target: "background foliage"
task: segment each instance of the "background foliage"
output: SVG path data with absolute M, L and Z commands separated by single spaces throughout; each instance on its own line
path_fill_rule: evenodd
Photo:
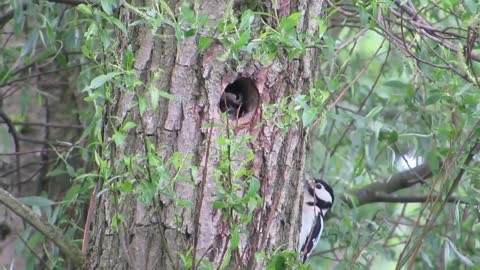
M 133 176 L 147 172 L 129 170 L 128 164 L 139 160 L 126 159 L 121 165 L 128 181 L 116 182 L 106 164 L 107 153 L 101 151 L 106 144 L 125 144 L 126 133 L 137 124 L 130 122 L 122 123 L 110 142 L 103 142 L 100 135 L 105 105 L 115 87 L 132 88 L 143 83 L 135 79 L 133 65 L 135 60 L 130 48 L 121 48 L 125 54 L 119 55 L 116 37 L 127 34 L 127 28 L 146 24 L 155 32 L 160 26 L 169 25 L 179 43 L 198 33 L 202 33 L 197 45 L 205 51 L 214 41 L 226 47 L 224 58 L 240 67 L 248 61 L 256 61 L 265 66 L 270 64 L 279 51 L 287 51 L 291 61 L 313 48 L 321 48 L 318 62 L 322 69 L 310 91 L 299 97 L 286 97 L 284 102 L 264 106 L 266 121 L 275 121 L 283 130 L 299 120 L 310 129 L 309 169 L 317 176 L 326 179 L 334 188 L 337 199 L 325 228 L 323 239 L 309 262 L 313 269 L 394 269 L 403 266 L 413 269 L 474 269 L 480 262 L 479 188 L 477 148 L 479 132 L 479 76 L 480 47 L 477 40 L 480 22 L 477 2 L 468 0 L 398 1 L 327 1 L 324 14 L 318 14 L 319 33 L 313 36 L 295 31 L 303 11 L 280 16 L 277 0 L 267 4 L 251 1 L 245 6 L 233 8 L 218 25 L 207 25 L 208 14 L 196 14 L 187 1 L 173 10 L 161 0 L 152 8 L 134 7 L 124 2 L 124 7 L 133 10 L 141 18 L 132 25 L 125 26 L 117 17 L 119 5 L 115 0 L 105 0 L 93 3 L 66 0 L 25 3 L 14 1 L 1 5 L 0 100 L 3 106 L 12 105 L 20 109 L 13 114 L 2 111 L 1 139 L 3 147 L 1 157 L 14 165 L 9 174 L 2 172 L 2 180 L 17 171 L 18 162 L 9 151 L 15 136 L 23 140 L 30 106 L 48 107 L 49 94 L 36 87 L 35 78 L 63 75 L 69 86 L 64 89 L 81 99 L 75 112 L 83 130 L 68 139 L 69 143 L 58 144 L 58 140 L 38 142 L 52 154 L 47 173 L 41 177 L 47 181 L 59 176 L 69 183 L 59 199 L 46 188 L 29 194 L 19 194 L 21 200 L 58 226 L 72 239 L 80 239 L 84 220 L 83 210 L 98 175 L 120 194 L 138 192 L 147 203 L 153 199 L 152 186 L 138 185 Z M 16 258 L 25 258 L 28 270 L 40 264 L 61 268 L 65 265 L 57 248 L 30 227 L 18 236 Z M 368 204 L 355 192 L 369 184 L 388 182 L 397 172 L 414 168 L 421 164 L 427 164 L 434 176 L 417 175 L 401 188 L 393 190 L 373 190 Z M 139 111 L 161 99 L 172 99 L 167 90 L 147 85 L 145 95 L 136 95 Z M 188 157 L 168 161 L 181 171 Z M 152 155 L 146 158 L 161 172 L 164 165 Z M 278 255 L 289 262 L 293 255 L 279 251 Z M 177 179 L 176 176 L 158 175 L 155 179 Z M 231 209 L 237 206 L 218 203 L 218 208 Z M 162 192 L 170 195 L 172 186 L 163 186 Z M 279 260 L 273 256 L 270 268 L 274 269 Z M 15 133 L 5 124 L 10 121 L 15 125 Z M 234 189 L 228 189 L 222 196 L 234 195 Z M 247 220 L 250 209 L 242 209 Z M 225 138 L 224 145 L 234 143 Z M 122 220 L 120 212 L 114 219 Z M 260 199 L 249 193 L 249 198 Z

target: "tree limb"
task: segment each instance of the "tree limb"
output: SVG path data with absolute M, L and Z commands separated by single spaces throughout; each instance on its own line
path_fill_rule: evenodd
M 0 203 L 4 204 L 7 207 L 19 216 L 25 221 L 47 237 L 50 240 L 59 247 L 60 251 L 67 257 L 70 258 L 76 267 L 80 268 L 83 266 L 84 258 L 81 253 L 79 248 L 73 244 L 67 239 L 63 237 L 63 232 L 58 228 L 44 221 L 34 212 L 32 210 L 21 203 L 14 197 L 8 192 L 1 188 L 0 189 Z
M 375 193 L 369 202 L 370 203 L 384 202 L 385 203 L 417 203 L 434 202 L 440 195 L 427 196 L 429 195 L 415 195 L 399 196 L 391 194 L 379 193 Z M 445 202 L 452 203 L 457 203 L 468 204 L 470 203 L 455 197 L 449 197 Z
M 356 198 L 354 203 L 348 195 L 343 196 L 342 200 L 346 202 L 351 207 L 359 206 L 370 203 L 379 202 L 379 194 L 389 194 L 412 186 L 427 179 L 432 176 L 432 170 L 428 164 L 424 163 L 412 169 L 394 174 L 382 180 L 375 182 L 357 190 L 350 192 L 350 196 L 352 195 Z

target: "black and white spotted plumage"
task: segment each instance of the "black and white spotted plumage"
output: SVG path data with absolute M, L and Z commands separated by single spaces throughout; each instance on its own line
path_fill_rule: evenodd
M 322 180 L 316 180 L 314 188 L 307 183 L 305 190 L 302 212 L 302 220 L 299 243 L 299 249 L 302 262 L 305 262 L 312 252 L 320 239 L 323 229 L 324 219 L 325 215 L 332 205 L 334 200 L 333 190 L 327 183 Z

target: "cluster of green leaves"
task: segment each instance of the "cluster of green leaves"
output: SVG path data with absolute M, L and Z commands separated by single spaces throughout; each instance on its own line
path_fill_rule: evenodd
M 412 52 L 429 63 L 422 63 L 412 58 L 405 58 L 404 53 L 393 49 L 396 44 L 383 43 L 385 39 L 375 22 L 376 14 L 380 8 L 385 15 L 389 8 L 398 9 L 397 5 L 357 2 L 360 20 L 364 17 L 373 18 L 357 25 L 371 28 L 357 40 L 359 30 L 355 27 L 329 28 L 324 37 L 325 46 L 320 59 L 328 76 L 319 79 L 319 83 L 334 96 L 347 84 L 352 83 L 348 93 L 335 108 L 323 114 L 317 129 L 313 131 L 312 152 L 309 162 L 314 171 L 333 185 L 337 194 L 342 194 L 349 190 L 359 188 L 376 181 L 381 181 L 390 175 L 425 162 L 434 168 L 434 177 L 427 179 L 426 184 L 397 192 L 396 196 L 428 195 L 430 191 L 444 196 L 462 167 L 466 169 L 455 195 L 470 204 L 447 204 L 442 208 L 416 203 L 384 203 L 370 204 L 353 209 L 339 201 L 334 205 L 332 218 L 328 220 L 317 254 L 309 261 L 319 269 L 331 267 L 338 269 L 394 269 L 398 264 L 398 259 L 410 235 L 423 244 L 414 261 L 414 269 L 437 269 L 441 266 L 468 269 L 479 263 L 478 253 L 480 249 L 477 226 L 472 226 L 473 219 L 478 221 L 479 216 L 475 209 L 480 202 L 478 184 L 474 171 L 479 162 L 475 160 L 468 166 L 462 165 L 467 155 L 468 149 L 480 134 L 475 126 L 479 118 L 478 107 L 480 95 L 475 71 L 480 67 L 477 62 L 467 66 L 465 57 L 460 54 L 453 54 L 446 48 L 430 42 L 419 43 Z M 411 1 L 420 14 L 441 29 L 456 28 L 466 28 L 479 23 L 470 4 L 456 1 L 440 1 L 440 7 L 431 1 Z M 452 157 L 455 161 L 453 170 L 447 174 L 447 185 L 442 185 L 443 176 L 439 175 L 438 164 Z M 421 233 L 430 213 L 438 213 L 438 219 L 424 236 Z M 447 62 L 450 70 L 438 69 Z M 363 75 L 355 81 L 357 75 L 366 69 Z M 332 16 L 339 16 L 332 8 Z M 331 87 L 334 80 L 339 87 Z M 409 246 L 407 254 L 413 252 Z M 466 148 L 460 148 L 465 141 Z M 379 53 L 374 52 L 381 46 Z
M 123 153 L 123 160 L 109 161 L 110 152 L 123 147 L 129 136 L 137 129 L 143 129 L 141 121 L 138 125 L 129 117 L 120 120 L 107 115 L 109 127 L 113 134 L 111 140 L 104 142 L 100 131 L 97 136 L 98 142 L 95 152 L 95 160 L 99 170 L 99 176 L 104 183 L 102 192 L 110 191 L 118 195 L 117 203 L 121 204 L 124 200 L 135 194 L 144 204 L 153 204 L 160 194 L 165 199 L 171 201 L 175 209 L 175 213 L 179 213 L 178 207 L 191 207 L 191 202 L 176 197 L 176 185 L 180 182 L 193 184 L 192 180 L 197 177 L 197 168 L 191 164 L 189 155 L 182 155 L 178 152 L 173 153 L 167 161 L 158 154 L 160 149 L 152 143 L 150 137 L 142 136 L 145 151 L 142 155 L 136 154 Z M 90 18 L 89 30 L 85 35 L 86 41 L 83 47 L 84 56 L 90 58 L 96 62 L 96 68 L 99 75 L 93 78 L 84 91 L 87 95 L 86 100 L 92 103 L 96 110 L 97 119 L 101 119 L 109 105 L 113 105 L 113 90 L 133 93 L 135 100 L 130 105 L 138 110 L 142 117 L 147 110 L 157 111 L 160 98 L 173 99 L 174 97 L 166 91 L 155 86 L 155 80 L 161 76 L 161 72 L 152 73 L 152 80 L 147 84 L 138 78 L 134 69 L 135 58 L 130 46 L 123 55 L 119 55 L 117 50 L 118 45 L 110 41 L 116 37 L 113 29 L 118 29 L 125 35 L 127 31 L 120 21 L 103 8 L 103 11 L 86 5 L 81 5 L 77 8 L 86 16 Z M 144 13 L 139 9 L 125 4 L 130 8 L 142 15 L 142 19 L 135 23 L 141 23 L 146 17 L 150 18 L 149 22 L 159 27 L 164 23 L 168 24 L 172 22 L 155 17 L 159 16 L 163 18 L 163 13 L 157 13 L 150 10 Z M 118 230 L 119 223 L 124 220 L 123 214 L 119 212 L 112 217 L 112 223 L 114 230 Z M 176 215 L 175 224 L 182 225 L 182 220 L 180 215 Z M 163 9 L 170 13 L 168 6 L 162 5 Z M 96 35 L 88 34 L 96 31 L 104 32 Z M 97 25 L 103 26 L 101 31 Z M 98 55 L 104 56 L 98 60 Z
M 210 147 L 218 151 L 219 163 L 214 170 L 213 175 L 216 186 L 217 194 L 217 199 L 213 204 L 214 209 L 222 210 L 222 219 L 228 226 L 230 233 L 228 240 L 230 244 L 226 246 L 225 255 L 221 263 L 220 269 L 228 269 L 234 252 L 238 251 L 240 240 L 240 235 L 246 233 L 248 228 L 247 225 L 252 223 L 254 210 L 262 206 L 264 200 L 259 196 L 260 182 L 252 173 L 251 166 L 253 160 L 255 156 L 252 149 L 248 146 L 251 142 L 251 136 L 247 134 L 237 135 L 231 130 L 228 129 L 228 117 L 225 113 L 222 117 L 225 126 L 210 123 L 217 128 L 225 130 L 225 134 L 218 137 L 217 142 Z M 215 269 L 214 265 L 203 257 L 200 264 L 206 269 Z M 189 264 L 184 266 L 188 268 Z
M 264 261 L 268 262 L 266 265 L 266 269 L 269 270 L 292 269 L 290 270 L 304 270 L 311 269 L 309 265 L 303 264 L 298 260 L 298 253 L 293 251 L 279 249 L 274 250 L 270 255 L 265 254 L 265 252 L 260 252 L 255 254 L 257 261 Z
M 83 43 L 83 33 L 87 30 L 82 23 L 82 15 L 72 8 L 46 1 L 33 1 L 21 2 L 5 3 L 3 11 L 13 8 L 13 17 L 6 24 L 0 25 L 2 40 L 0 51 L 0 85 L 3 104 L 14 105 L 21 109 L 14 115 L 8 115 L 12 120 L 22 122 L 37 121 L 36 117 L 32 118 L 32 112 L 44 107 L 47 99 L 56 99 L 55 94 L 39 89 L 31 80 L 44 80 L 53 74 L 65 74 L 65 80 L 61 83 L 68 83 L 68 76 L 64 73 L 71 71 L 74 75 L 78 69 L 88 69 L 88 63 L 81 55 L 81 47 Z M 72 239 L 78 239 L 82 232 L 77 225 L 83 223 L 83 210 L 88 199 L 92 184 L 92 178 L 84 177 L 76 181 L 65 194 L 63 200 L 55 203 L 47 198 L 47 191 L 42 191 L 40 195 L 18 198 L 24 203 L 28 205 L 49 222 L 61 228 L 66 236 Z M 49 165 L 51 169 L 45 177 L 54 181 L 73 179 L 88 172 L 92 153 L 88 145 L 94 128 L 90 126 L 76 142 L 68 149 L 63 145 L 60 149 L 52 148 L 58 158 Z M 22 232 L 17 242 L 16 257 L 24 259 L 26 269 L 50 268 L 65 268 L 65 262 L 59 250 L 40 233 L 30 228 Z M 88 107 L 78 111 L 74 108 L 71 113 L 84 123 L 89 123 L 93 113 Z M 0 135 L 3 152 L 7 152 L 11 134 L 1 126 Z M 29 135 L 30 129 L 25 125 L 15 125 L 17 133 Z M 70 97 L 74 95 L 67 87 L 62 95 Z M 75 81 L 81 84 L 87 80 L 80 79 Z M 30 176 L 30 180 L 38 178 L 35 174 Z M 20 99 L 14 98 L 18 90 Z M 70 136 L 74 132 L 64 132 Z M 25 179 L 18 179 L 19 183 Z M 14 265 L 17 261 L 11 260 Z
M 168 25 L 174 29 L 176 39 L 180 42 L 197 34 L 201 34 L 198 40 L 198 47 L 200 51 L 205 51 L 215 42 L 223 45 L 225 52 L 220 59 L 227 61 L 233 60 L 241 64 L 248 60 L 244 57 L 251 56 L 263 65 L 269 65 L 281 49 L 285 49 L 288 53 L 289 58 L 293 59 L 304 54 L 307 46 L 318 46 L 317 43 L 307 43 L 305 33 L 297 33 L 297 28 L 301 12 L 296 12 L 284 18 L 279 18 L 277 14 L 254 11 L 249 9 L 243 10 L 239 19 L 233 11 L 233 1 L 228 1 L 227 12 L 217 25 L 207 26 L 208 14 L 198 14 L 192 9 L 190 1 L 183 1 L 178 15 L 177 16 L 164 1 L 160 1 L 156 8 L 133 7 L 129 3 L 124 4 L 142 18 L 133 24 L 147 24 L 154 33 L 163 25 Z M 264 27 L 260 33 L 253 32 L 253 28 L 260 24 Z M 268 20 L 274 22 L 273 26 L 263 20 L 261 16 L 266 16 Z M 325 30 L 325 23 L 319 20 L 322 29 Z M 321 35 L 314 40 L 319 39 Z
M 329 92 L 319 86 L 320 87 L 311 88 L 307 94 L 298 95 L 293 99 L 289 97 L 284 97 L 278 103 L 266 104 L 262 104 L 263 112 L 263 119 L 266 121 L 270 121 L 282 131 L 287 131 L 292 126 L 300 122 L 306 127 L 312 126 L 317 120 L 322 118 L 322 115 L 329 97 Z

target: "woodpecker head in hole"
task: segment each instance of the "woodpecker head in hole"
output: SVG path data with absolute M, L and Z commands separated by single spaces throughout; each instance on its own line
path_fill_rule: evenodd
M 243 116 L 246 112 L 245 97 L 245 93 L 243 89 L 240 81 L 236 81 L 233 83 L 228 85 L 221 97 L 219 105 L 221 112 L 226 112 L 231 119 L 237 119 Z

